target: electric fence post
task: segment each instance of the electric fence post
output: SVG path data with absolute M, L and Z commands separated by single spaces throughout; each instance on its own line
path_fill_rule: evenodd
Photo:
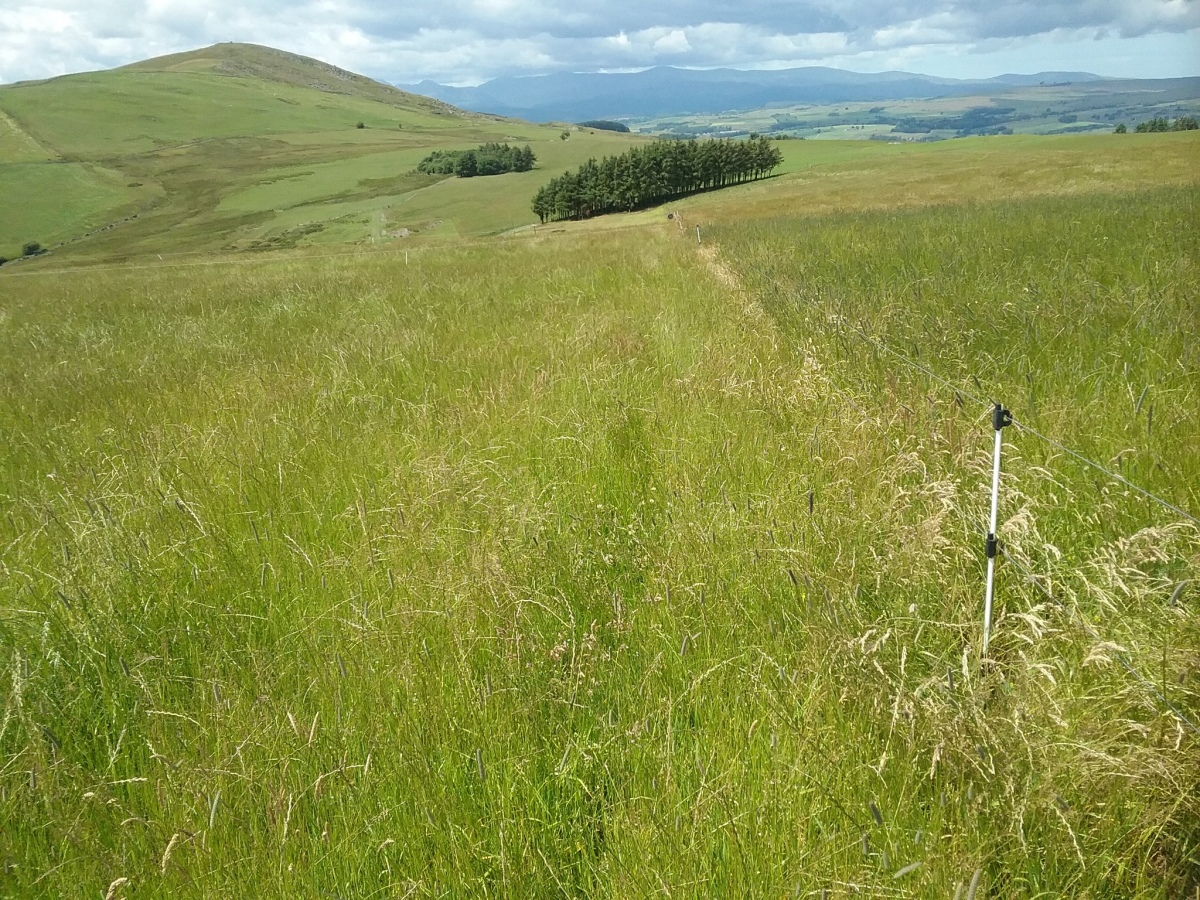
M 1003 407 L 1001 403 L 995 403 L 993 410 L 993 423 L 995 435 L 991 500 L 990 525 L 986 540 L 987 570 L 981 659 L 986 660 L 988 655 L 994 587 L 995 562 L 998 546 L 996 534 L 998 514 L 999 488 L 1003 428 L 1013 423 L 1011 412 Z

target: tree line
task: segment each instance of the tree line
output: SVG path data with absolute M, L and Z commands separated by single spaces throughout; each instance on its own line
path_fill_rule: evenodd
M 1194 116 L 1180 116 L 1173 122 L 1166 117 L 1158 116 L 1138 124 L 1135 129 L 1135 133 L 1155 133 L 1177 131 L 1187 131 L 1200 129 L 1200 124 Z M 1125 134 L 1128 130 L 1124 123 L 1119 123 L 1113 131 L 1118 134 Z
M 566 219 L 581 219 L 612 212 L 635 210 L 694 193 L 765 177 L 782 162 L 782 154 L 768 139 L 759 137 L 746 140 L 667 140 L 634 148 L 618 156 L 606 157 L 598 163 L 593 157 L 576 171 L 553 179 L 539 190 L 532 201 L 532 209 L 542 222 Z
M 583 122 L 577 123 L 579 127 L 587 128 L 591 129 L 611 131 L 619 133 L 630 133 L 629 127 L 625 124 L 609 120 L 589 120 Z
M 497 175 L 509 172 L 524 172 L 532 169 L 537 159 L 529 144 L 521 148 L 489 141 L 473 150 L 435 150 L 418 164 L 416 171 L 427 174 L 452 174 L 462 177 Z
M 1134 130 L 1138 133 L 1150 133 L 1176 131 L 1196 130 L 1200 125 L 1195 117 L 1189 116 L 1180 116 L 1172 123 L 1165 117 L 1159 116 L 1138 124 Z

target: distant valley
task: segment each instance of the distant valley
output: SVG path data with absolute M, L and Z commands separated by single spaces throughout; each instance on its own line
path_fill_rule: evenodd
M 758 133 L 805 137 L 918 140 L 1006 133 L 1053 134 L 1111 130 L 1120 121 L 1130 126 L 1154 116 L 1194 115 L 1200 111 L 1200 78 L 1157 80 L 1110 79 L 1084 72 L 1046 72 L 1030 75 L 1004 75 L 984 80 L 958 80 L 901 72 L 866 74 L 822 67 L 810 67 L 771 71 L 713 70 L 702 71 L 660 67 L 636 73 L 597 73 L 498 78 L 475 87 L 451 87 L 428 81 L 400 87 L 472 111 L 536 121 L 576 122 L 589 119 L 617 119 L 636 132 L 683 137 L 730 136 Z

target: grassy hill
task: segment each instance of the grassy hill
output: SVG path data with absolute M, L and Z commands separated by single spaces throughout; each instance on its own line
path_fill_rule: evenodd
M 533 225 L 529 200 L 545 181 L 592 158 L 621 152 L 642 137 L 574 127 L 543 126 L 461 111 L 304 57 L 253 45 L 223 44 L 105 71 L 0 87 L 0 186 L 6 211 L 0 219 L 0 256 L 15 257 L 24 243 L 35 240 L 54 252 L 41 260 L 21 262 L 21 269 L 210 253 L 352 244 L 384 245 L 497 234 Z M 1036 193 L 1048 190 L 1188 182 L 1195 163 L 1194 144 L 1158 136 L 983 139 L 894 147 L 863 141 L 784 141 L 783 177 L 769 184 L 690 199 L 679 206 L 704 218 L 860 205 L 882 188 L 885 206 L 904 193 L 917 203 L 956 198 L 969 181 L 971 195 Z M 467 148 L 489 140 L 530 143 L 540 160 L 534 171 L 470 180 L 413 175 L 416 163 L 434 148 Z M 633 226 L 661 216 L 653 210 L 591 224 L 590 229 Z M 1105 166 L 1089 171 L 1094 153 L 1104 154 Z
M 117 71 L 173 73 L 202 73 L 261 80 L 275 84 L 314 89 L 326 93 L 374 101 L 408 110 L 422 109 L 442 113 L 462 113 L 453 107 L 434 99 L 402 91 L 394 87 L 310 58 L 264 46 L 235 43 L 221 43 L 210 47 L 149 59 L 122 67 Z
M 0 255 L 13 256 L 26 240 L 56 248 L 58 261 L 141 256 L 316 242 L 379 239 L 395 231 L 479 234 L 514 228 L 534 219 L 527 202 L 541 182 L 591 157 L 621 149 L 634 139 L 603 132 L 575 131 L 567 142 L 560 139 L 561 129 L 467 113 L 307 58 L 253 45 L 225 44 L 102 72 L 0 86 L 0 183 L 10 213 L 0 219 Z M 536 171 L 458 186 L 406 175 L 431 148 L 466 148 L 491 140 L 530 143 L 541 161 Z M 435 203 L 412 202 L 431 190 Z

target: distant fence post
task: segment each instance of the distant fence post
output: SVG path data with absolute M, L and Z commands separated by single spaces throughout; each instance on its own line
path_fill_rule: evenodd
M 987 568 L 982 645 L 982 658 L 986 659 L 988 654 L 994 587 L 995 558 L 998 550 L 998 541 L 996 535 L 998 512 L 999 486 L 1003 428 L 1013 423 L 1011 412 L 1003 407 L 1001 403 L 995 403 L 993 410 L 993 423 L 995 434 L 990 522 L 986 542 Z
M 697 224 L 696 228 L 697 244 L 700 245 L 701 243 L 701 226 Z

